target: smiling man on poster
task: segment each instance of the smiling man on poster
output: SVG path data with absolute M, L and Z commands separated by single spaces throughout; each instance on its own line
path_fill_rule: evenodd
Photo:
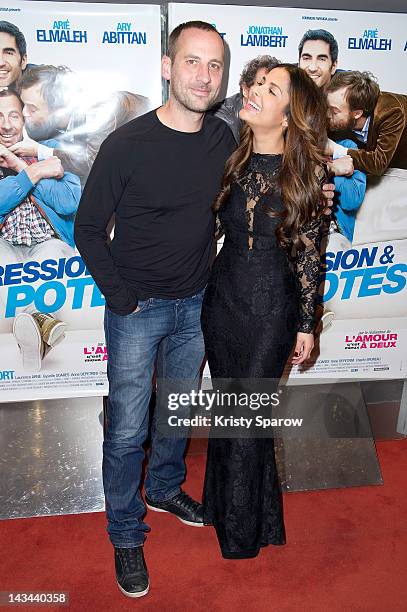
M 26 41 L 24 36 L 17 26 L 7 21 L 0 21 L 0 89 L 14 85 L 18 82 L 27 64 L 27 58 Z

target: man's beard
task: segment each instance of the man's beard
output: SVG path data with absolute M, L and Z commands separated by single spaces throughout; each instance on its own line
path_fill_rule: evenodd
M 32 124 L 29 119 L 26 118 L 25 127 L 28 137 L 37 142 L 54 138 L 58 135 L 58 130 L 53 119 L 48 119 L 43 125 Z
M 335 132 L 347 132 L 352 131 L 355 129 L 357 121 L 355 118 L 350 116 L 348 120 L 346 122 L 344 121 L 339 124 L 335 124 L 335 125 L 330 124 L 330 131 Z
M 187 110 L 193 112 L 200 113 L 204 113 L 214 104 L 216 97 L 211 91 L 208 97 L 204 99 L 200 100 L 198 98 L 194 99 L 177 87 L 177 83 L 173 83 L 171 89 L 171 94 L 177 101 L 181 105 Z

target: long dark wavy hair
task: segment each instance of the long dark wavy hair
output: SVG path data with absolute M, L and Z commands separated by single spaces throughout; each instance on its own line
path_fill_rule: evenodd
M 288 126 L 284 135 L 284 150 L 281 168 L 277 178 L 277 186 L 281 194 L 284 205 L 283 213 L 267 209 L 268 215 L 281 217 L 281 222 L 277 228 L 276 232 L 279 243 L 286 247 L 292 240 L 296 248 L 302 250 L 304 246 L 299 236 L 301 227 L 321 215 L 321 185 L 324 174 L 324 157 L 323 152 L 327 137 L 327 107 L 324 95 L 304 70 L 292 64 L 282 63 L 275 68 L 283 68 L 288 72 L 290 79 L 288 118 Z M 241 132 L 241 137 L 239 146 L 226 162 L 221 191 L 213 206 L 213 211 L 218 211 L 228 199 L 232 184 L 242 176 L 253 152 L 253 132 L 249 125 L 245 124 Z

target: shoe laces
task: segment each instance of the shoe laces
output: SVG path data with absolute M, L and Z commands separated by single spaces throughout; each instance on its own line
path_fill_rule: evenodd
M 188 511 L 194 512 L 200 507 L 200 503 L 196 501 L 183 491 L 181 491 L 177 496 L 171 500 L 181 507 Z
M 142 551 L 137 547 L 135 548 L 124 548 L 120 550 L 120 554 L 123 565 L 124 570 L 126 574 L 135 574 L 144 569 L 143 558 Z

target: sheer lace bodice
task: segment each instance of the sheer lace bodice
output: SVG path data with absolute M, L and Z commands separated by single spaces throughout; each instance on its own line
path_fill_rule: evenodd
M 249 259 L 252 250 L 266 250 L 279 247 L 275 231 L 280 222 L 280 217 L 270 217 L 266 210 L 283 211 L 283 205 L 276 180 L 280 170 L 282 155 L 253 154 L 249 162 L 245 173 L 231 189 L 231 201 L 240 200 L 240 206 L 230 206 L 230 201 L 220 212 L 217 219 L 217 237 L 225 233 L 226 239 L 236 246 L 247 250 Z M 315 310 L 320 271 L 320 252 L 324 221 L 322 216 L 303 227 L 300 236 L 305 248 L 301 251 L 297 251 L 293 248 L 287 250 L 287 257 L 290 262 L 298 284 L 300 312 L 300 317 L 298 331 L 309 333 L 313 331 Z M 241 191 L 241 198 L 238 197 L 237 191 Z

